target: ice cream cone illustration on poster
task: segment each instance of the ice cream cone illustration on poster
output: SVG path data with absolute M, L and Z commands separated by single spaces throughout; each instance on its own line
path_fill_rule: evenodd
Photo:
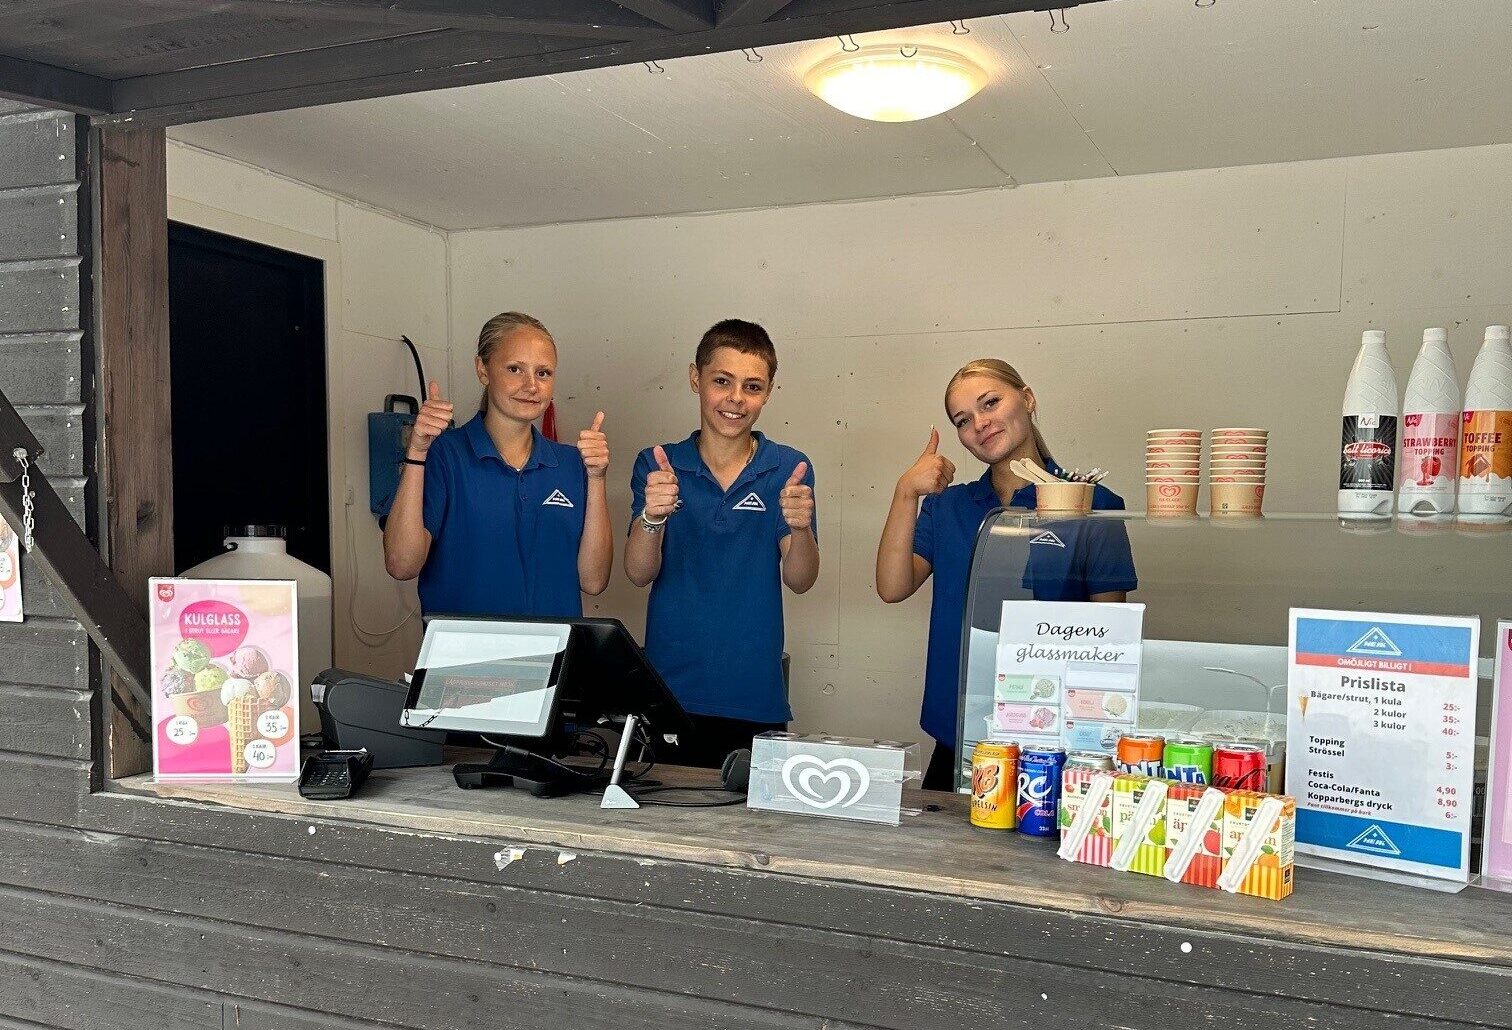
M 159 779 L 232 779 L 292 781 L 297 775 L 299 759 L 297 710 L 293 686 L 298 680 L 297 600 L 295 583 L 282 581 L 246 582 L 154 579 L 150 585 L 152 660 L 156 672 L 153 692 L 154 770 Z
M 1309 694 L 1303 693 L 1298 698 L 1298 704 L 1302 717 L 1305 719 L 1310 698 Z

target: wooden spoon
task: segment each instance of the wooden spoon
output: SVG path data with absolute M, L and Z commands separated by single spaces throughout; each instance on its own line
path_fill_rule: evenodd
M 1039 485 L 1051 485 L 1062 481 L 1053 476 L 1030 459 L 1014 459 L 1010 464 L 1010 470 L 1025 479 Z

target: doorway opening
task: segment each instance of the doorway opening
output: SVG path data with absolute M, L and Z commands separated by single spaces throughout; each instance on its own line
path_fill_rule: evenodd
M 169 223 L 169 300 L 175 556 L 180 571 L 222 553 L 225 526 L 272 523 L 286 527 L 289 554 L 328 573 L 331 568 L 331 531 L 329 509 L 324 268 L 316 259 L 180 223 Z

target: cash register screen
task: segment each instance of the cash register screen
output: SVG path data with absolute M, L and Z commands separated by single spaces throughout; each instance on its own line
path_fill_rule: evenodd
M 401 721 L 404 726 L 526 737 L 544 737 L 549 725 L 570 626 L 565 624 L 437 619 L 427 624 L 408 704 Z

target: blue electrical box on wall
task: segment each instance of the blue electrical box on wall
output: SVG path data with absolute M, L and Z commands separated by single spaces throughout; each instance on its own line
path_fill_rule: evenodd
M 400 467 L 419 408 L 418 400 L 407 395 L 392 394 L 385 397 L 384 411 L 367 415 L 369 471 L 370 510 L 382 525 L 391 508 L 399 485 Z M 402 406 L 408 406 L 408 411 L 396 410 Z

